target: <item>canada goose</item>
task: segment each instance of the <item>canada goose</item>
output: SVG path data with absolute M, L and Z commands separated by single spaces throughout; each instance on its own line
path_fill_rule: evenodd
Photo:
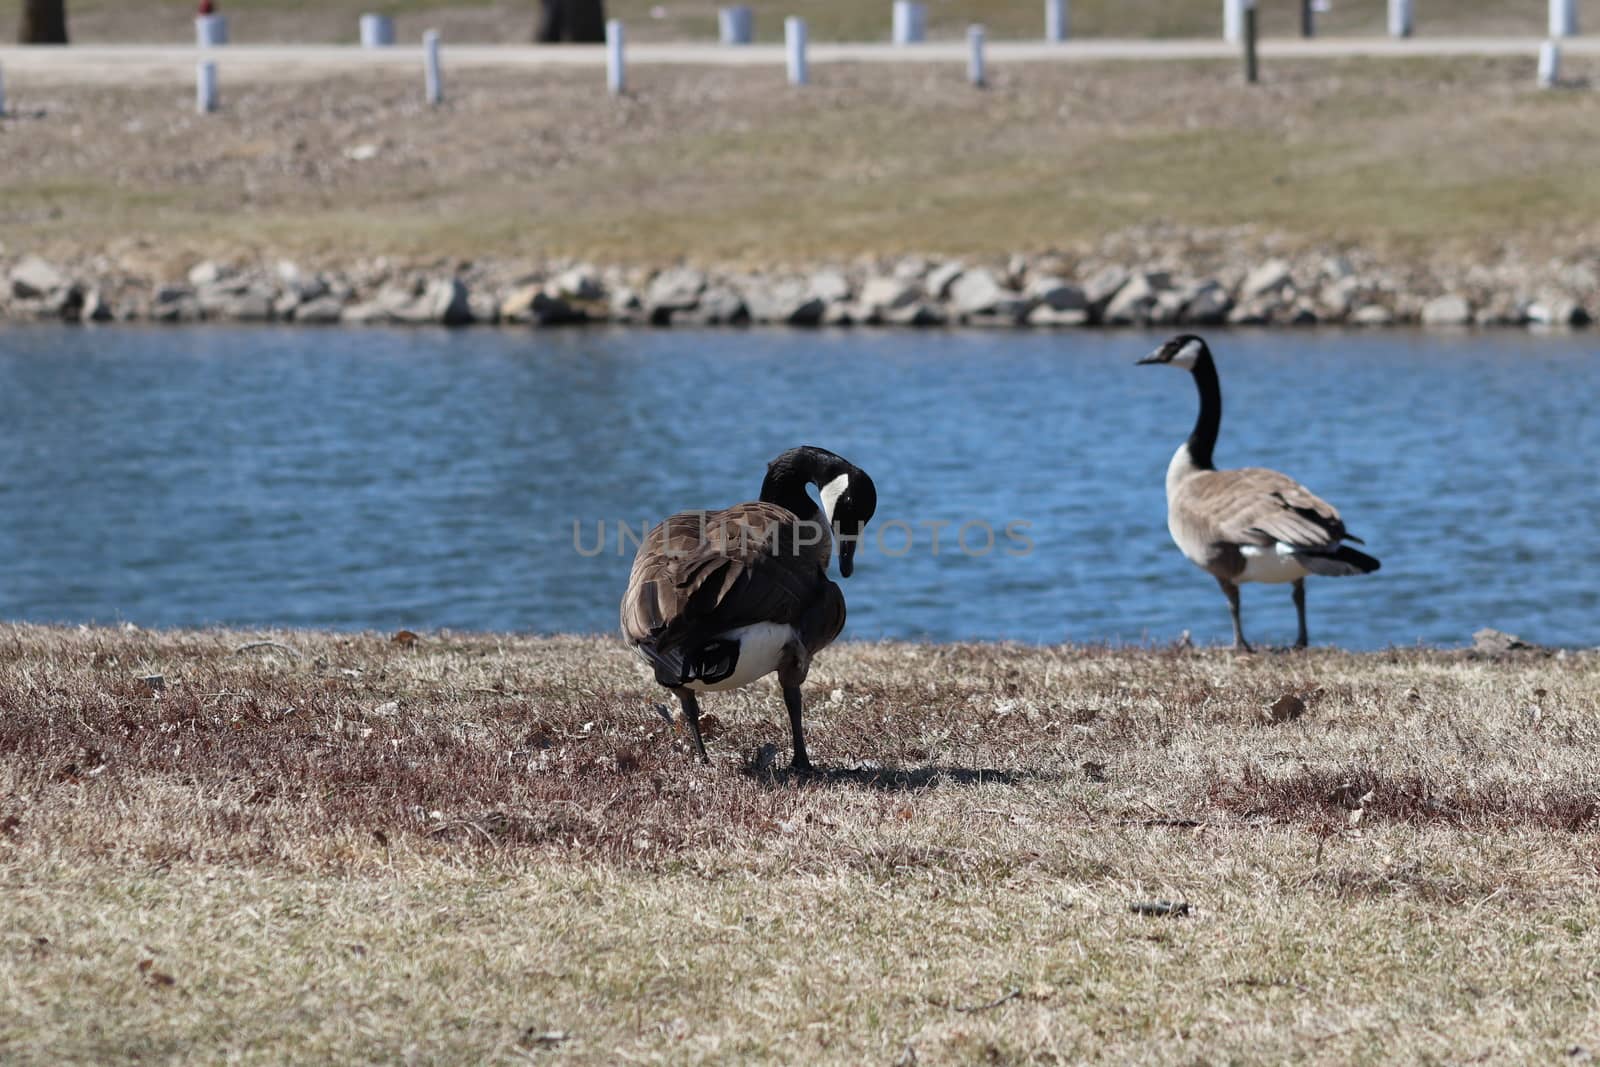
M 1241 628 L 1239 584 L 1246 582 L 1293 583 L 1293 599 L 1298 615 L 1297 649 L 1307 646 L 1304 579 L 1308 575 L 1348 576 L 1378 571 L 1380 561 L 1340 542 L 1363 542 L 1347 532 L 1338 510 L 1283 473 L 1260 468 L 1217 471 L 1212 462 L 1221 419 L 1223 401 L 1212 355 L 1204 339 L 1180 334 L 1137 363 L 1167 365 L 1191 371 L 1199 393 L 1199 414 L 1192 433 L 1171 459 L 1166 476 L 1169 533 L 1186 558 L 1214 576 L 1229 601 L 1236 650 L 1251 651 Z
M 875 486 L 866 473 L 830 451 L 802 446 L 785 452 L 770 463 L 758 500 L 717 511 L 676 513 L 650 531 L 639 547 L 621 605 L 622 634 L 653 667 L 657 682 L 677 695 L 700 761 L 709 762 L 699 728 L 697 693 L 737 689 L 777 671 L 794 736 L 792 768 L 802 773 L 811 771 L 803 734 L 801 690 L 813 656 L 837 637 L 846 621 L 843 593 L 827 576 L 833 529 L 840 533 L 839 567 L 842 577 L 851 576 L 856 543 L 876 508 Z M 820 510 L 807 491 L 808 484 L 817 486 L 823 504 Z

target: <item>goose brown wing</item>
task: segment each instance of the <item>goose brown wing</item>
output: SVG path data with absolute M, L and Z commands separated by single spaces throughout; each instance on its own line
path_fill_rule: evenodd
M 1205 515 L 1212 530 L 1212 541 L 1241 545 L 1266 545 L 1279 542 L 1312 552 L 1329 550 L 1350 537 L 1336 508 L 1284 474 L 1261 468 L 1249 468 L 1209 473 L 1195 477 L 1185 488 L 1190 496 L 1192 513 Z
M 652 530 L 640 546 L 621 607 L 622 631 L 631 642 L 670 647 L 693 638 L 759 622 L 799 625 L 831 582 L 825 576 L 828 546 L 796 546 L 802 520 L 784 508 L 754 501 L 717 512 L 687 512 L 674 515 Z

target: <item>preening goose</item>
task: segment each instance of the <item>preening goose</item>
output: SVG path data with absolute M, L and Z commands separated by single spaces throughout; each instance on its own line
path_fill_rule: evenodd
M 1230 604 L 1235 650 L 1251 651 L 1241 628 L 1239 584 L 1246 582 L 1291 583 L 1298 619 L 1297 649 L 1307 646 L 1304 579 L 1308 575 L 1346 576 L 1375 572 L 1380 561 L 1341 542 L 1363 542 L 1347 532 L 1338 510 L 1289 477 L 1273 470 L 1254 468 L 1219 471 L 1214 468 L 1213 453 L 1222 415 L 1221 388 L 1208 344 L 1195 335 L 1179 335 L 1137 362 L 1177 367 L 1191 372 L 1199 393 L 1199 415 L 1192 433 L 1171 459 L 1166 477 L 1169 532 L 1185 557 L 1215 577 Z
M 834 530 L 840 534 L 839 566 L 842 577 L 850 577 L 857 540 L 876 508 L 875 486 L 866 473 L 830 451 L 810 446 L 786 451 L 770 463 L 758 500 L 718 511 L 677 513 L 650 531 L 638 550 L 620 609 L 624 636 L 653 667 L 657 682 L 677 695 L 700 762 L 709 762 L 699 728 L 698 692 L 734 690 L 776 671 L 793 731 L 793 769 L 811 771 L 804 740 L 801 690 L 813 656 L 839 636 L 847 615 L 840 588 L 827 577 Z M 809 497 L 807 485 L 818 487 L 822 508 Z

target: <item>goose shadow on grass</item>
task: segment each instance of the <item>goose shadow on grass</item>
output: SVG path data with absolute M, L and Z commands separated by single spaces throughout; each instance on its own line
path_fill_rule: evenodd
M 763 784 L 777 786 L 796 784 L 823 786 L 853 786 L 889 792 L 919 791 L 942 784 L 970 787 L 988 784 L 1014 786 L 1027 783 L 1059 781 L 1059 774 L 1044 771 L 935 765 L 906 768 L 869 766 L 841 767 L 818 766 L 809 773 L 798 772 L 777 763 L 776 746 L 763 746 L 741 769 L 741 773 Z

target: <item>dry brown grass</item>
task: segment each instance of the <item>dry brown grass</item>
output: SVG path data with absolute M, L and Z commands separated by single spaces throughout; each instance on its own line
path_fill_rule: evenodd
M 9 81 L 9 99 L 20 114 L 0 135 L 28 150 L 8 155 L 0 234 L 7 253 L 96 255 L 179 280 L 198 257 L 288 256 L 341 266 L 370 253 L 424 258 L 573 256 L 653 266 L 681 257 L 753 266 L 911 252 L 986 256 L 1092 246 L 1114 234 L 1158 229 L 1146 255 L 1177 258 L 1192 233 L 1235 258 L 1276 248 L 1360 246 L 1402 260 L 1492 261 L 1508 253 L 1535 263 L 1550 255 L 1591 257 L 1599 235 L 1591 209 L 1600 197 L 1600 95 L 1534 89 L 1532 59 L 1414 62 L 1322 61 L 1269 64 L 1262 87 L 1245 91 L 1231 62 L 998 67 L 991 91 L 970 91 L 956 66 L 827 66 L 804 93 L 787 89 L 778 70 L 641 68 L 625 100 L 601 100 L 598 71 L 475 71 L 452 75 L 445 108 L 423 107 L 418 79 L 393 72 L 251 85 L 224 78 L 224 112 L 196 117 L 186 86 L 91 87 Z M 1600 63 L 1573 58 L 1571 76 L 1595 76 Z
M 661 695 L 617 641 L 429 635 L 410 647 L 376 636 L 4 628 L 0 640 L 0 1058 L 19 1063 L 101 1060 L 503 1061 L 550 1055 L 577 1061 L 913 1062 L 1154 1062 L 1550 1061 L 1600 1048 L 1593 975 L 1600 942 L 1594 837 L 1600 793 L 1600 676 L 1592 654 L 1475 659 L 1462 652 L 1270 655 L 999 646 L 845 645 L 824 655 L 810 684 L 812 752 L 827 773 L 807 782 L 752 767 L 761 745 L 787 742 L 780 703 L 766 685 L 706 702 L 718 721 L 713 767 L 700 770 L 652 706 Z M 1307 695 L 1304 716 L 1272 724 L 1264 710 L 1287 691 Z M 1136 915 L 1132 903 L 1186 901 L 1186 917 Z M 266 636 L 298 651 L 235 648 Z

